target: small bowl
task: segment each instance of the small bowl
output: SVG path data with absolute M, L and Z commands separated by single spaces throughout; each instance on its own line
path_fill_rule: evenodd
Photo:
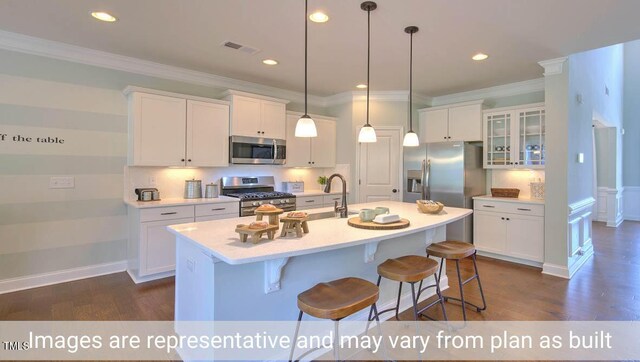
M 433 214 L 437 214 L 441 212 L 443 210 L 444 206 L 441 202 L 437 202 L 434 204 L 428 204 L 423 201 L 425 200 L 417 200 L 416 203 L 420 212 L 424 213 Z

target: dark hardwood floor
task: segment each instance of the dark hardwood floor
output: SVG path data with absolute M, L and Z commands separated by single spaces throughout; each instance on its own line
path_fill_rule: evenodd
M 618 229 L 608 228 L 603 223 L 594 223 L 594 240 L 595 254 L 571 280 L 567 280 L 541 274 L 539 269 L 486 258 L 478 258 L 478 264 L 489 308 L 482 313 L 468 312 L 469 320 L 640 320 L 640 222 L 624 222 Z M 173 320 L 174 286 L 173 278 L 169 278 L 139 285 L 134 284 L 125 272 L 0 295 L 0 320 Z M 448 268 L 451 288 L 444 294 L 457 295 L 457 285 L 454 268 L 451 262 Z M 473 282 L 465 287 L 467 298 L 473 302 L 479 301 L 479 295 Z M 461 319 L 460 306 L 448 303 L 447 310 L 450 319 Z M 463 276 L 471 274 L 472 264 L 464 260 L 462 264 Z M 438 319 L 440 311 L 433 307 L 428 313 Z M 401 315 L 408 319 L 412 316 L 411 311 L 407 311 Z

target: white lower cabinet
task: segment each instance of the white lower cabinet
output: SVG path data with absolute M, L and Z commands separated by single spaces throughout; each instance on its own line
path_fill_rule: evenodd
M 474 201 L 474 245 L 479 252 L 493 257 L 526 264 L 540 266 L 544 259 L 544 205 L 537 203 L 516 202 L 512 201 L 497 201 L 486 198 L 481 199 L 477 198 Z
M 239 206 L 238 202 L 228 203 L 206 204 L 182 206 L 176 206 L 140 209 L 129 206 L 129 219 L 130 227 L 128 253 L 128 271 L 134 282 L 138 283 L 174 275 L 176 258 L 175 235 L 169 232 L 165 227 L 172 225 L 239 217 Z

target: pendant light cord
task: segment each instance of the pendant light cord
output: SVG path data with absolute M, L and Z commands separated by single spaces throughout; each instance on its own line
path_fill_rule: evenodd
M 368 32 L 367 55 L 367 84 L 366 117 L 366 126 L 370 126 L 369 121 L 369 103 L 370 81 L 370 19 L 371 9 L 367 10 L 368 16 Z
M 308 92 L 307 85 L 308 80 L 307 79 L 307 65 L 308 53 L 307 55 L 308 49 L 308 34 L 307 36 L 308 30 L 308 0 L 305 0 L 305 70 L 304 68 L 305 76 L 305 116 L 308 115 L 307 110 L 308 112 L 307 106 L 308 102 L 307 101 L 307 96 Z
M 412 54 L 413 44 L 413 32 L 411 32 L 410 37 L 410 79 L 409 100 L 409 110 L 410 128 L 410 132 L 413 132 L 412 125 L 412 62 L 413 58 Z

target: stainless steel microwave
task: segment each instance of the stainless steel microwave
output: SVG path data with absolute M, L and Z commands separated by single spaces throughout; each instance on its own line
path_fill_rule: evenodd
M 286 141 L 279 139 L 262 138 L 238 136 L 231 136 L 229 144 L 230 148 L 230 163 L 235 164 L 275 164 L 280 165 L 286 163 Z

